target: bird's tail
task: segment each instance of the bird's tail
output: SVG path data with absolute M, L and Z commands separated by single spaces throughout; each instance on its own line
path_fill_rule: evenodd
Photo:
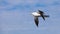
M 44 17 L 49 17 L 49 15 L 44 15 Z
M 45 21 L 45 17 L 49 17 L 49 15 L 43 15 L 41 16 Z

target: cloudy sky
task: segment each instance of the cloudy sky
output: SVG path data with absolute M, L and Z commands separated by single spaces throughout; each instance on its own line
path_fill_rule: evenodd
M 0 0 L 0 34 L 60 34 L 60 0 Z M 51 16 L 48 18 L 47 17 L 45 21 L 41 18 L 39 19 L 40 23 L 39 22 L 39 27 L 37 28 L 34 22 L 34 19 L 32 15 L 31 14 L 32 12 L 37 11 L 38 11 L 38 9 L 42 10 L 43 11 L 47 14 Z

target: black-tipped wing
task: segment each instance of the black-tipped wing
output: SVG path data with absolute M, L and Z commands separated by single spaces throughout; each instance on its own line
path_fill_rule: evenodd
M 45 18 L 43 14 L 41 14 L 41 16 L 45 21 Z
M 38 27 L 38 23 L 39 23 L 38 17 L 34 17 L 34 20 L 37 27 Z
M 44 13 L 43 11 L 39 10 L 38 9 L 39 14 Z
M 44 14 L 43 16 L 44 12 L 40 10 L 38 10 L 38 12 L 45 21 Z

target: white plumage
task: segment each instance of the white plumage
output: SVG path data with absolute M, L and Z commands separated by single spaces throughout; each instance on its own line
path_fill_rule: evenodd
M 39 12 L 33 12 L 32 14 L 34 17 L 35 24 L 37 25 L 37 28 L 39 23 L 38 17 L 42 17 L 45 21 L 45 17 L 50 17 L 48 15 L 44 15 L 44 12 L 40 10 L 37 11 Z
M 35 16 L 39 16 L 41 15 L 37 12 L 33 12 L 32 15 Z

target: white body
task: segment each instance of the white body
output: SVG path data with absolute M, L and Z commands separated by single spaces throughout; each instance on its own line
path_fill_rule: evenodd
M 33 12 L 32 14 L 34 17 L 35 24 L 36 24 L 38 28 L 39 21 L 38 17 L 42 17 L 44 21 L 45 19 L 45 17 L 50 17 L 48 15 L 44 15 L 44 13 L 40 12 Z
M 39 16 L 41 15 L 37 12 L 33 12 L 32 15 L 35 16 Z

